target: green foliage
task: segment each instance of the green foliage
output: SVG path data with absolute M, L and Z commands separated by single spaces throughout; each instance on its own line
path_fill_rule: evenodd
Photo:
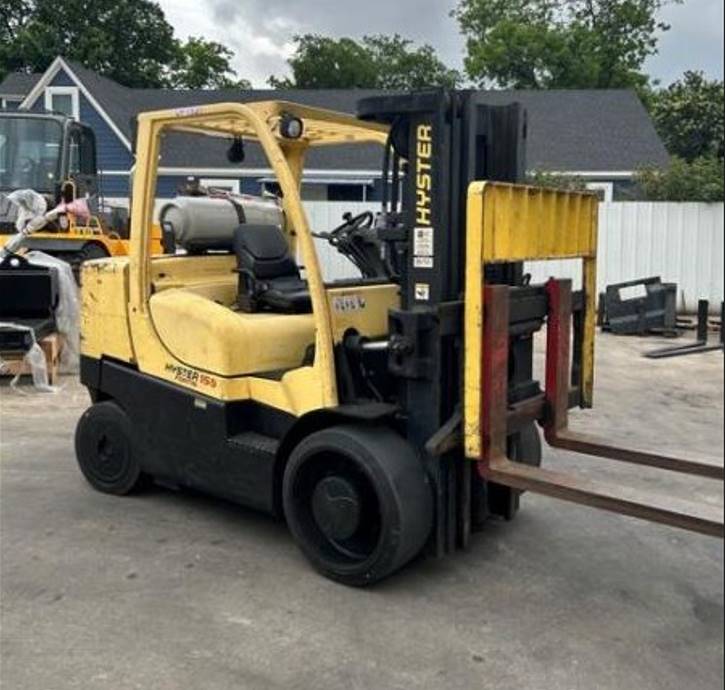
M 556 189 L 567 191 L 587 191 L 586 182 L 583 178 L 576 176 L 564 174 L 560 174 L 548 171 L 537 171 L 531 173 L 527 176 L 526 183 L 533 186 Z
M 360 88 L 365 87 L 375 80 L 375 67 L 369 51 L 352 39 L 347 38 L 335 39 L 319 35 L 309 34 L 295 38 L 297 46 L 294 54 L 288 61 L 293 74 L 291 78 L 270 77 L 269 84 L 275 88 Z
M 650 111 L 658 131 L 670 153 L 689 161 L 702 157 L 716 157 L 723 158 L 725 154 L 725 91 L 723 81 L 708 81 L 701 72 L 687 71 L 682 78 L 668 87 L 653 94 L 650 105 Z
M 193 38 L 185 43 L 179 43 L 159 4 L 151 0 L 62 0 L 3 0 L 0 4 L 0 80 L 10 71 L 40 72 L 46 70 L 56 56 L 61 55 L 126 86 L 154 88 L 173 86 L 189 88 L 217 87 L 232 84 L 234 73 L 229 64 L 232 53 L 220 44 Z
M 428 45 L 412 49 L 412 42 L 398 35 L 388 36 L 366 36 L 359 42 L 349 38 L 335 39 L 319 35 L 308 34 L 296 37 L 296 51 L 288 61 L 293 75 L 289 78 L 270 77 L 269 82 L 275 88 L 351 88 L 412 89 L 433 86 L 454 87 L 460 83 L 460 75 L 454 70 L 448 68 L 440 61 L 432 47 Z
M 57 55 L 62 55 L 123 84 L 136 87 L 150 87 L 163 85 L 163 71 L 176 54 L 172 27 L 168 24 L 160 7 L 149 0 L 95 0 L 91 3 L 83 0 L 65 0 L 61 5 L 53 0 L 25 0 L 19 2 L 13 1 L 5 17 L 0 62 L 6 71 L 21 69 L 38 72 L 45 70 Z
M 248 89 L 252 87 L 249 81 L 236 79 L 236 73 L 229 64 L 234 54 L 228 48 L 216 42 L 206 41 L 202 38 L 190 37 L 186 43 L 178 44 L 177 55 L 170 67 L 167 79 L 168 85 L 174 88 L 195 89 L 204 89 L 208 88 L 219 89 Z
M 460 0 L 452 14 L 456 18 L 467 41 L 466 71 L 469 77 L 480 85 L 494 84 L 505 88 L 640 88 L 649 81 L 640 70 L 647 57 L 657 52 L 658 33 L 670 28 L 656 19 L 656 13 L 668 0 Z
M 725 200 L 725 178 L 722 158 L 715 156 L 697 158 L 690 162 L 675 156 L 667 169 L 648 168 L 639 170 L 634 180 L 638 183 L 643 200 L 656 201 L 685 201 L 716 202 Z
M 363 44 L 370 54 L 377 73 L 375 88 L 394 90 L 408 90 L 436 86 L 454 88 L 460 85 L 461 77 L 457 71 L 449 68 L 438 58 L 434 48 L 427 44 L 415 49 L 411 48 L 412 42 L 396 34 L 392 36 L 367 36 L 363 38 Z

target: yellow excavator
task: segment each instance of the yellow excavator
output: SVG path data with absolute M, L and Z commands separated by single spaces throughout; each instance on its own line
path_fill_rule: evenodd
M 284 518 L 303 553 L 321 574 L 348 585 L 369 585 L 391 574 L 423 551 L 437 557 L 465 546 L 490 517 L 513 519 L 525 490 L 723 538 L 723 507 L 674 500 L 542 467 L 542 436 L 553 447 L 723 482 L 723 465 L 619 448 L 568 429 L 568 410 L 593 404 L 598 199 L 593 195 L 523 186 L 527 118 L 519 105 L 492 106 L 478 93 L 436 91 L 364 99 L 356 117 L 284 102 L 223 103 L 139 115 L 129 256 L 88 262 L 82 266 L 81 380 L 93 400 L 77 425 L 75 444 L 80 469 L 92 487 L 109 494 L 127 494 L 153 479 L 169 487 L 190 487 Z M 189 200 L 161 215 L 168 253 L 154 257 L 150 249 L 161 139 L 172 132 L 259 143 L 280 188 L 283 207 L 258 205 L 219 223 L 213 200 Z M 375 146 L 381 155 L 383 200 L 379 213 L 348 214 L 332 233 L 310 227 L 300 194 L 307 152 Z M 580 290 L 565 279 L 534 285 L 525 271 L 525 261 L 580 260 L 584 275 Z M 357 268 L 358 278 L 325 283 L 314 239 L 329 242 Z M 536 337 L 546 341 L 545 376 L 537 377 L 532 362 Z
M 97 169 L 95 135 L 90 127 L 62 114 L 13 111 L 0 113 L 0 234 L 9 236 L 17 231 L 15 220 L 18 210 L 7 198 L 8 193 L 21 189 L 33 190 L 43 197 L 47 211 L 63 204 L 72 210 L 74 201 L 90 199 L 91 203 L 99 197 L 99 182 Z M 65 210 L 40 230 L 22 239 L 22 248 L 39 250 L 67 261 L 76 269 L 85 260 L 128 255 L 128 213 L 124 208 L 107 211 L 100 209 L 84 215 Z M 155 251 L 160 251 L 160 232 L 157 228 Z M 0 245 L 5 243 L 0 235 Z

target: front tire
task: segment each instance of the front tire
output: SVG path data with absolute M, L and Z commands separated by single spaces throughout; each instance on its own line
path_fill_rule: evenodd
M 88 482 L 98 491 L 115 495 L 126 495 L 140 486 L 143 480 L 131 421 L 122 408 L 112 401 L 105 401 L 94 404 L 86 410 L 80 419 L 76 428 L 75 445 L 77 460 L 82 473 Z
M 283 504 L 288 525 L 299 546 L 312 565 L 324 576 L 350 586 L 370 585 L 394 573 L 420 552 L 431 531 L 433 516 L 432 492 L 423 467 L 411 446 L 399 435 L 386 428 L 373 429 L 352 425 L 334 427 L 312 434 L 293 450 L 285 471 L 283 485 Z

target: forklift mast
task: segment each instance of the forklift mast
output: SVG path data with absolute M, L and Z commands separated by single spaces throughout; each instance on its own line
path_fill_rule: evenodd
M 481 93 L 433 91 L 419 94 L 368 98 L 358 104 L 359 117 L 391 126 L 385 157 L 383 212 L 377 230 L 402 290 L 401 307 L 390 312 L 389 372 L 398 380 L 398 402 L 404 411 L 403 432 L 413 446 L 420 449 L 434 490 L 435 521 L 428 551 L 438 556 L 467 545 L 471 534 L 490 516 L 514 518 L 522 491 L 531 491 L 710 534 L 722 536 L 722 511 L 695 504 L 681 505 L 623 488 L 541 469 L 541 444 L 536 424 L 543 426 L 547 443 L 560 449 L 722 481 L 721 467 L 622 448 L 567 429 L 568 410 L 592 407 L 596 276 L 596 205 L 588 195 L 567 195 L 556 191 L 505 185 L 525 181 L 526 114 L 520 105 L 491 106 Z M 569 258 L 583 260 L 583 289 L 572 291 L 571 281 L 551 279 L 547 284 L 531 285 L 523 263 Z M 546 372 L 543 383 L 533 379 L 534 335 L 547 324 Z
M 372 97 L 358 103 L 359 117 L 390 125 L 391 131 L 386 150 L 383 179 L 384 197 L 379 233 L 396 268 L 401 286 L 401 308 L 390 313 L 390 372 L 399 378 L 399 401 L 406 414 L 405 434 L 414 446 L 428 450 L 427 465 L 435 487 L 437 516 L 432 550 L 439 555 L 466 544 L 472 525 L 481 522 L 494 504 L 489 489 L 472 474 L 471 463 L 462 462 L 461 447 L 442 453 L 431 439 L 434 432 L 454 423 L 461 410 L 463 385 L 463 295 L 465 279 L 466 209 L 469 186 L 475 181 L 522 183 L 525 179 L 527 124 L 525 111 L 519 104 L 489 105 L 479 92 L 437 90 L 409 95 Z M 511 338 L 509 397 L 513 401 L 541 393 L 539 385 L 533 378 L 533 334 L 543 326 L 544 308 Z M 522 262 L 488 267 L 486 282 L 526 289 Z M 515 493 L 506 491 L 502 516 L 510 518 L 515 510 Z

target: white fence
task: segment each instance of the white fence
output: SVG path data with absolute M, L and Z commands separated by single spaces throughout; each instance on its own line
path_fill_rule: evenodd
M 664 281 L 678 283 L 680 309 L 693 311 L 699 299 L 709 299 L 714 310 L 724 298 L 724 204 L 683 203 L 614 202 L 600 205 L 598 287 L 602 292 L 606 285 L 659 275 Z M 378 205 L 371 203 L 344 203 L 308 202 L 306 206 L 312 227 L 317 231 L 325 231 L 339 225 L 345 212 L 359 213 L 365 210 L 378 210 Z M 550 275 L 572 278 L 575 284 L 581 284 L 581 273 L 578 262 L 562 261 L 527 266 L 535 282 L 545 281 Z M 355 268 L 324 242 L 318 243 L 325 278 L 331 280 L 358 275 Z
M 695 311 L 698 299 L 709 299 L 713 310 L 718 309 L 724 293 L 724 204 L 625 202 L 601 203 L 599 222 L 598 290 L 603 291 L 607 285 L 646 277 L 661 276 L 664 281 L 679 284 L 679 308 L 683 311 Z M 561 262 L 529 266 L 535 281 L 541 281 L 552 275 L 572 278 L 576 284 L 581 284 L 581 272 L 577 262 Z

